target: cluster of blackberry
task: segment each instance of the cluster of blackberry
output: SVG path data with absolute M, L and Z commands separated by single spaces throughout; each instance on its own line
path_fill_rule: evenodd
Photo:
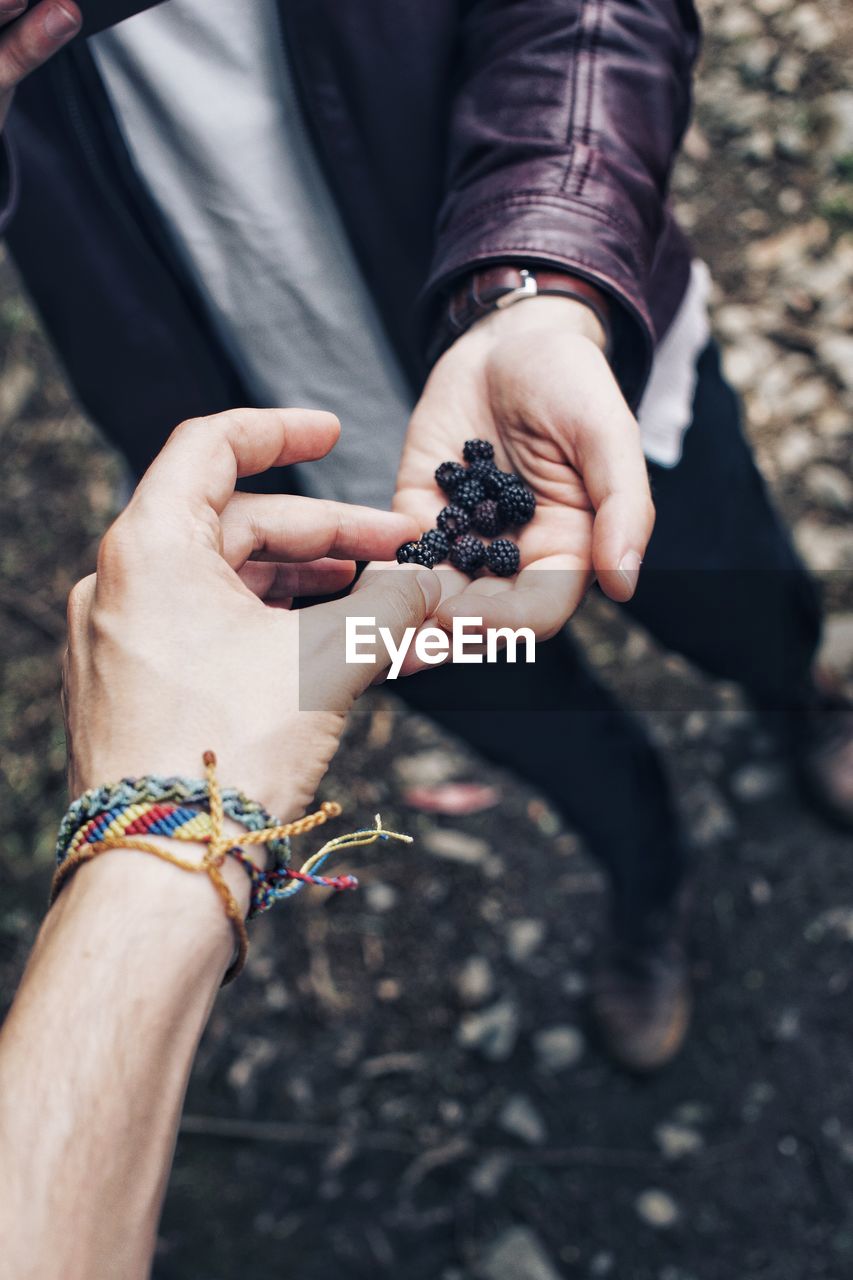
M 520 560 L 518 547 L 511 539 L 498 536 L 506 530 L 520 527 L 533 519 L 536 503 L 535 496 L 518 474 L 502 472 L 495 463 L 493 444 L 484 440 L 470 440 L 464 444 L 463 457 L 468 467 L 453 461 L 443 462 L 435 472 L 436 483 L 450 501 L 439 513 L 435 528 L 424 534 L 418 542 L 405 543 L 397 551 L 397 562 L 417 564 L 432 568 L 446 559 L 455 567 L 472 576 L 484 567 L 497 576 L 510 577 L 518 571 Z M 488 546 L 476 534 L 493 539 Z

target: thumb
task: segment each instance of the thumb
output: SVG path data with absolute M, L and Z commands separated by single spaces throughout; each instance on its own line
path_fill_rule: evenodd
M 602 413 L 594 431 L 586 433 L 579 451 L 580 468 L 589 497 L 595 510 L 592 547 L 593 567 L 603 592 L 615 601 L 624 602 L 632 597 L 636 588 L 641 564 L 654 524 L 655 515 L 649 484 L 648 473 L 636 421 L 619 394 L 607 412 Z
M 597 509 L 593 527 L 592 561 L 599 584 L 606 595 L 618 602 L 625 602 L 634 595 L 644 554 L 654 524 L 654 512 L 647 484 L 641 483 L 637 490 L 629 492 L 615 491 L 608 493 Z
M 343 599 L 300 610 L 301 702 L 342 712 L 387 669 L 391 661 L 388 642 L 397 647 L 409 640 L 438 607 L 441 592 L 438 577 L 433 571 L 412 565 L 389 565 L 368 568 L 352 592 Z M 386 634 L 380 640 L 380 629 Z

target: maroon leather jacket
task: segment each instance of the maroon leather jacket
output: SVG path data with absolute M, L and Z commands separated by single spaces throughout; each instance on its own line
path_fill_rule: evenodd
M 450 286 L 482 264 L 508 262 L 566 269 L 597 284 L 609 295 L 614 331 L 613 364 L 628 400 L 637 403 L 655 345 L 673 316 L 688 278 L 688 250 L 665 204 L 671 167 L 688 119 L 692 68 L 700 35 L 692 0 L 387 0 L 280 0 L 281 20 L 306 119 L 366 279 L 414 388 L 426 373 L 425 351 Z M 0 178 L 8 243 L 84 407 L 139 468 L 147 462 L 177 420 L 243 403 L 247 398 L 131 164 L 82 36 L 19 89 L 6 134 L 13 163 Z

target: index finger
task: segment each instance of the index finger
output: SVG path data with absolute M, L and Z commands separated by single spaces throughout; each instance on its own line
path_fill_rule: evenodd
M 246 560 L 308 561 L 327 556 L 357 561 L 393 559 L 400 544 L 418 536 L 418 527 L 408 516 L 367 507 L 293 495 L 263 495 L 236 493 L 228 503 L 221 516 L 222 554 L 232 567 L 239 568 Z
M 317 459 L 326 455 L 337 441 L 341 426 L 335 415 L 324 411 L 301 409 L 262 409 L 240 408 L 209 417 L 188 420 L 175 429 L 161 452 L 146 472 L 134 496 L 133 504 L 147 504 L 153 498 L 162 512 L 179 510 L 197 514 L 206 508 L 218 515 L 232 496 L 238 478 L 261 473 L 273 467 Z

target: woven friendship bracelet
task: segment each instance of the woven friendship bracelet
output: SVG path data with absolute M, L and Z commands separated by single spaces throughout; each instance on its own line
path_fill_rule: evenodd
M 117 783 L 87 790 L 70 806 L 60 825 L 55 852 L 57 864 L 61 863 L 73 839 L 85 824 L 112 811 L 116 815 L 136 804 L 173 804 L 177 807 L 206 806 L 208 799 L 208 782 L 206 778 L 194 779 L 176 776 L 170 777 L 145 776 L 141 778 L 126 778 Z M 226 815 L 250 831 L 265 830 L 279 825 L 277 821 L 263 806 L 236 790 L 225 788 L 221 793 L 223 809 Z M 286 866 L 290 856 L 289 839 L 284 837 L 267 842 L 273 866 Z
M 251 881 L 249 920 L 309 884 L 340 890 L 358 887 L 355 876 L 327 877 L 318 872 L 332 852 L 390 838 L 411 844 L 411 837 L 384 829 L 377 814 L 374 827 L 339 836 L 328 842 L 297 871 L 289 867 L 291 836 L 302 834 L 340 814 L 342 808 L 335 802 L 325 802 L 318 811 L 286 824 L 277 823 L 261 806 L 235 791 L 220 791 L 216 774 L 216 757 L 212 751 L 204 755 L 206 780 L 146 777 L 88 791 L 72 805 L 61 824 L 57 847 L 57 866 L 51 889 L 51 905 L 76 868 L 102 853 L 117 848 L 147 852 L 185 871 L 207 873 L 233 926 L 237 942 L 236 955 L 223 980 L 225 986 L 243 969 L 248 951 L 248 936 L 240 909 L 220 870 L 226 856 L 231 856 L 244 868 Z M 201 864 L 180 858 L 148 839 L 155 835 L 175 840 L 205 843 L 207 847 Z M 263 871 L 246 856 L 241 846 L 263 844 L 275 852 L 275 862 Z M 238 844 L 222 829 L 225 814 L 249 828 Z M 190 804 L 207 805 L 198 810 Z

